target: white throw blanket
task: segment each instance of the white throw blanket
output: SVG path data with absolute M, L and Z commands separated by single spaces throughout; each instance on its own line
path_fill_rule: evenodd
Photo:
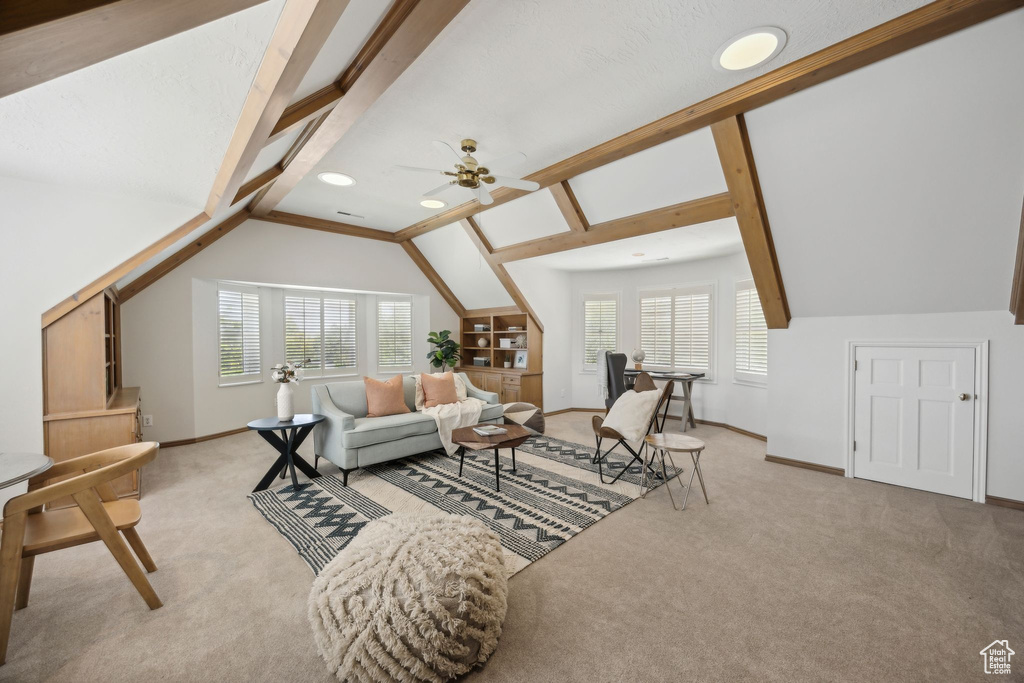
M 422 409 L 423 414 L 431 416 L 435 420 L 441 441 L 448 455 L 453 455 L 459 446 L 452 443 L 451 436 L 454 429 L 478 424 L 485 401 L 469 397 L 452 404 L 444 404 Z
M 597 382 L 599 394 L 603 400 L 609 399 L 609 383 L 608 368 L 606 360 L 607 350 L 601 349 L 597 353 L 596 361 L 597 367 Z

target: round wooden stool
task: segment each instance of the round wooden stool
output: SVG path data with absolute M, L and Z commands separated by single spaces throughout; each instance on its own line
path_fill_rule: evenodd
M 700 457 L 705 447 L 704 441 L 696 438 L 677 433 L 657 433 L 646 436 L 645 441 L 655 452 L 660 452 L 663 476 L 668 487 L 668 479 L 663 458 L 667 455 L 673 468 L 675 467 L 671 454 L 675 452 L 689 453 L 693 463 L 693 470 L 686 488 L 681 509 L 685 509 L 686 502 L 694 474 L 697 474 L 707 505 L 709 502 L 700 466 Z M 669 488 L 670 499 L 675 508 L 674 499 Z M 644 471 L 646 475 L 646 466 Z

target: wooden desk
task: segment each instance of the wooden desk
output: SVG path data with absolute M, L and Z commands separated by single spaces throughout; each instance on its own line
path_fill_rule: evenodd
M 627 389 L 632 387 L 632 380 L 642 372 L 647 372 L 654 380 L 671 381 L 679 382 L 682 387 L 684 406 L 683 432 L 687 430 L 689 426 L 696 427 L 692 403 L 692 385 L 694 380 L 705 377 L 705 373 L 678 373 L 638 370 L 627 368 L 624 373 Z M 658 429 L 663 432 L 665 420 L 667 419 L 670 401 L 666 401 L 665 411 Z

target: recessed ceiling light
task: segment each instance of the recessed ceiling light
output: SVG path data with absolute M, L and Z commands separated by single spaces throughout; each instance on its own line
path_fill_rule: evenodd
M 420 202 L 421 206 L 432 209 L 436 209 L 444 207 L 448 205 L 443 201 L 435 199 L 425 199 Z
M 638 253 L 633 253 L 632 256 L 637 257 L 641 257 L 645 255 L 645 253 L 641 252 L 636 252 Z
M 341 186 L 349 186 L 355 184 L 355 179 L 348 175 L 338 172 L 322 172 L 317 176 L 320 181 L 330 185 Z
M 782 29 L 775 27 L 759 27 L 744 32 L 732 38 L 718 49 L 713 60 L 713 64 L 716 69 L 730 71 L 737 71 L 749 69 L 768 61 L 778 55 L 786 45 L 787 38 L 786 34 Z

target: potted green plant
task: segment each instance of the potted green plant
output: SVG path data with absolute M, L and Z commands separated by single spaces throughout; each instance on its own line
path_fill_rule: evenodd
M 443 330 L 439 333 L 431 332 L 428 337 L 428 342 L 436 348 L 427 353 L 427 358 L 433 367 L 441 369 L 443 371 L 448 367 L 453 368 L 456 366 L 461 356 L 459 352 L 460 346 L 454 339 L 450 338 L 451 330 Z

